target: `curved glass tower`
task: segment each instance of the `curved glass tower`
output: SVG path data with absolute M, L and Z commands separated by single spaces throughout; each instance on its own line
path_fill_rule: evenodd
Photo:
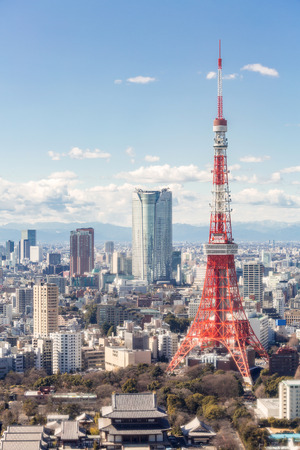
M 146 280 L 150 283 L 158 281 L 169 281 L 171 276 L 172 240 L 172 194 L 167 188 L 160 191 L 146 191 L 138 189 L 133 193 L 132 214 L 132 272 L 135 278 L 139 279 Z

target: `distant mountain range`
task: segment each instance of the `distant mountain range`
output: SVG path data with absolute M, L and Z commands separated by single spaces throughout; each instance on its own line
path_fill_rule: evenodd
M 131 228 L 97 222 L 93 223 L 64 223 L 54 222 L 52 223 L 38 223 L 34 224 L 18 223 L 11 223 L 0 227 L 0 242 L 4 242 L 9 239 L 17 241 L 20 239 L 22 229 L 37 229 L 37 240 L 42 243 L 61 243 L 69 241 L 70 230 L 82 227 L 93 227 L 95 230 L 95 240 L 97 244 L 108 240 L 112 240 L 118 242 L 131 242 Z M 268 221 L 262 222 L 240 223 L 233 223 L 233 235 L 236 242 L 248 242 L 253 241 L 258 242 L 262 242 L 270 240 L 283 241 L 300 241 L 300 223 L 291 224 Z M 209 224 L 201 226 L 195 226 L 184 224 L 173 224 L 173 242 L 205 242 L 208 240 Z

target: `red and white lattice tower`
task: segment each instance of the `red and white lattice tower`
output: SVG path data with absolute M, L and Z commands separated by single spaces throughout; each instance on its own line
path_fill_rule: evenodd
M 232 356 L 245 382 L 252 384 L 246 350 L 248 344 L 265 359 L 268 360 L 268 356 L 255 334 L 244 311 L 240 298 L 235 267 L 234 256 L 237 252 L 238 248 L 232 237 L 231 221 L 230 194 L 228 182 L 227 153 L 227 140 L 226 136 L 227 122 L 223 116 L 222 75 L 221 43 L 219 44 L 218 75 L 218 115 L 213 124 L 214 138 L 213 200 L 211 206 L 211 213 L 209 239 L 209 243 L 205 245 L 207 257 L 207 264 L 206 273 L 202 296 L 196 316 L 188 332 L 181 345 L 168 367 L 169 372 L 174 370 L 190 351 L 197 346 L 201 348 L 224 346 Z

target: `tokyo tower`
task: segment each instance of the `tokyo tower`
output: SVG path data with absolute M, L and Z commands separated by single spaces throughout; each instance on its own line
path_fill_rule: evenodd
M 268 356 L 255 334 L 249 322 L 242 305 L 238 288 L 234 257 L 239 247 L 234 242 L 232 235 L 231 221 L 230 194 L 228 182 L 227 153 L 227 122 L 223 116 L 222 75 L 221 42 L 219 42 L 218 77 L 218 114 L 213 124 L 214 140 L 213 197 L 211 207 L 209 242 L 205 246 L 207 261 L 206 273 L 201 300 L 196 316 L 188 332 L 181 345 L 168 367 L 168 371 L 173 371 L 192 349 L 197 346 L 203 349 L 210 347 L 225 347 L 233 359 L 242 376 L 245 383 L 252 384 L 246 350 L 249 344 L 263 359 L 268 360 Z

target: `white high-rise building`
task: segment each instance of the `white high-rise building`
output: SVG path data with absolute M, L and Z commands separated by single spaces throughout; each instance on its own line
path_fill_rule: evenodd
M 33 299 L 34 321 L 34 333 L 35 337 L 47 337 L 51 333 L 58 331 L 58 288 L 55 284 L 47 283 L 41 283 L 34 286 L 33 291 Z
M 157 281 L 167 281 L 171 279 L 172 249 L 172 194 L 167 188 L 160 191 L 145 191 L 138 189 L 133 193 L 132 216 L 132 272 L 135 278 L 145 280 L 151 283 Z
M 81 332 L 57 332 L 49 334 L 53 342 L 52 361 L 53 373 L 67 373 L 76 371 L 81 369 L 81 358 L 82 336 Z
M 300 417 L 300 380 L 284 380 L 279 383 L 279 419 L 286 419 L 291 420 Z
M 30 246 L 30 261 L 38 263 L 42 261 L 43 259 L 42 247 L 40 246 Z
M 262 303 L 263 299 L 263 283 L 264 267 L 262 263 L 254 261 L 244 263 L 243 268 L 243 290 L 244 288 L 243 294 L 244 298 L 251 298 Z
M 170 361 L 178 350 L 178 335 L 174 333 L 168 332 L 164 333 L 158 334 L 158 352 L 160 357 L 164 356 Z

